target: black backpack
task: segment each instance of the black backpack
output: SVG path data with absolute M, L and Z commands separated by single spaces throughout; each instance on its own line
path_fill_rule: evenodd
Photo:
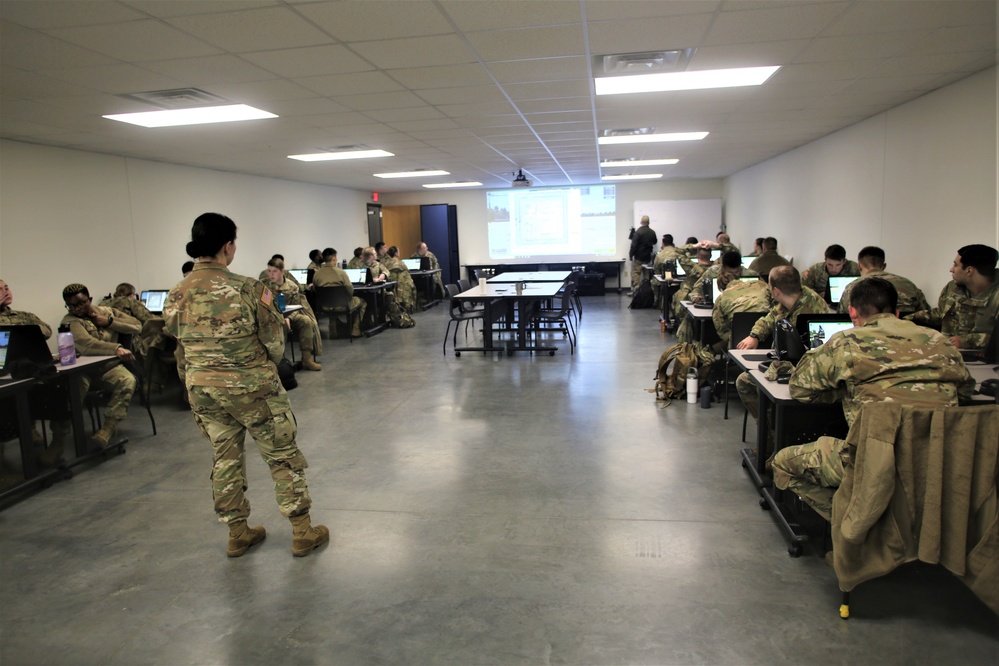
M 282 385 L 286 391 L 290 391 L 298 386 L 293 365 L 285 358 L 280 361 L 277 365 L 278 374 Z
M 655 298 L 650 281 L 646 279 L 642 280 L 628 308 L 635 309 L 640 309 L 653 308 L 655 304 Z

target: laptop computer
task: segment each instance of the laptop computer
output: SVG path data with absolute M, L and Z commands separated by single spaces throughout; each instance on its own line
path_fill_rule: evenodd
M 710 259 L 712 263 L 716 262 L 720 258 L 722 254 L 722 250 L 718 249 L 714 249 L 716 250 L 711 250 L 711 257 Z
M 807 324 L 807 348 L 812 349 L 819 347 L 823 344 L 836 333 L 844 330 L 848 330 L 854 327 L 852 321 L 809 321 Z
M 842 298 L 842 294 L 847 286 L 860 276 L 829 276 L 829 286 L 827 292 L 827 301 L 833 304 L 838 304 Z
M 741 258 L 741 263 L 744 268 L 749 269 L 750 265 L 754 262 L 757 257 L 753 256 L 745 256 Z
M 368 268 L 348 269 L 344 269 L 344 270 L 353 285 L 363 285 L 367 283 Z
M 308 269 L 289 269 L 287 272 L 292 275 L 295 279 L 300 285 L 304 285 L 308 284 Z
M 4 338 L 3 365 L 5 370 L 9 372 L 10 364 L 18 360 L 25 359 L 41 365 L 50 365 L 54 363 L 53 356 L 38 325 L 0 326 L 0 336 Z
M 7 361 L 10 339 L 10 331 L 5 329 L 6 330 L 0 330 L 0 377 L 3 377 L 9 373 L 9 369 L 7 369 Z
M 141 292 L 140 300 L 151 313 L 157 314 L 161 314 L 169 291 L 167 290 L 149 290 Z
M 421 258 L 409 258 L 407 259 L 402 259 L 402 261 L 407 267 L 411 271 L 421 271 Z

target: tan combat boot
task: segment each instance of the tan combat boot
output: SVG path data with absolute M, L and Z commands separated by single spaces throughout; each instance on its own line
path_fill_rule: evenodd
M 230 535 L 227 546 L 227 557 L 238 557 L 246 553 L 250 547 L 263 541 L 267 535 L 264 526 L 257 526 L 252 528 L 248 527 L 245 520 L 241 520 L 229 524 Z
M 322 366 L 315 361 L 310 354 L 303 355 L 302 365 L 302 369 L 310 371 L 322 371 Z
M 295 557 L 303 557 L 307 555 L 313 550 L 329 542 L 329 530 L 326 526 L 320 525 L 312 528 L 309 514 L 301 514 L 303 515 L 289 517 L 293 527 L 293 535 L 292 552 Z
M 108 417 L 100 429 L 89 438 L 90 443 L 98 446 L 101 448 L 106 448 L 110 445 L 111 441 L 114 436 L 119 421 Z

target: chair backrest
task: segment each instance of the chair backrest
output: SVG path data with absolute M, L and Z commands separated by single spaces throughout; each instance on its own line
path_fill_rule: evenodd
M 458 286 L 454 284 L 449 284 L 445 285 L 446 297 L 450 305 L 450 312 L 452 316 L 462 313 L 461 302 L 454 297 L 460 292 Z
M 318 310 L 323 313 L 339 312 L 349 312 L 350 308 L 350 297 L 345 286 L 341 285 L 316 287 L 315 291 L 316 295 L 316 301 Z
M 767 312 L 737 312 L 733 314 L 731 330 L 730 347 L 734 349 L 739 342 L 749 335 L 757 320 L 765 316 Z M 762 348 L 765 341 L 761 341 Z
M 471 282 L 467 279 L 459 279 L 457 284 L 459 293 L 467 290 L 471 288 Z

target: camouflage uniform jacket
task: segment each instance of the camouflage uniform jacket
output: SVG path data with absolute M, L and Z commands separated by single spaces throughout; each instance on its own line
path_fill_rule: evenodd
M 258 280 L 266 285 L 270 282 L 269 274 L 267 268 L 259 274 Z M 295 277 L 288 270 L 284 270 L 283 274 L 286 281 L 290 281 L 297 285 L 301 286 Z
M 689 299 L 693 300 L 697 297 L 703 299 L 703 281 L 705 278 L 710 279 L 713 283 L 717 280 L 722 271 L 723 267 L 721 264 L 713 264 L 705 270 L 696 283 L 691 289 L 689 293 Z M 757 274 L 744 267 L 741 267 L 737 277 L 758 277 Z M 717 289 L 717 283 L 713 287 Z M 715 295 L 717 298 L 717 291 Z
M 731 331 L 733 315 L 738 312 L 768 312 L 771 307 L 769 292 L 762 281 L 732 281 L 716 299 L 712 312 L 712 319 L 716 330 L 726 349 L 730 345 Z
M 898 296 L 898 309 L 900 313 L 905 314 L 923 310 L 928 310 L 929 306 L 922 291 L 912 282 L 906 278 L 883 271 L 872 271 L 861 278 L 852 282 L 845 288 L 838 306 L 840 313 L 847 313 L 851 294 L 853 287 L 861 280 L 868 277 L 878 277 L 889 281 L 896 289 Z
M 271 385 L 279 381 L 275 365 L 284 357 L 285 333 L 284 319 L 274 305 L 272 291 L 259 281 L 232 273 L 222 264 L 214 262 L 198 262 L 191 274 L 170 291 L 164 310 L 167 328 L 184 348 L 187 386 L 207 386 L 252 388 Z
M 770 270 L 775 267 L 780 266 L 789 265 L 789 262 L 775 251 L 767 250 L 761 254 L 750 264 L 749 269 L 757 274 L 769 276 Z
M 675 246 L 667 246 L 661 250 L 655 257 L 653 263 L 656 274 L 660 274 L 663 264 L 670 259 L 679 262 L 680 255 L 684 254 Z
M 345 286 L 349 295 L 353 295 L 354 291 L 354 287 L 346 273 L 334 264 L 324 264 L 320 269 L 315 272 L 313 282 L 316 287 Z
M 0 326 L 31 325 L 38 325 L 45 340 L 52 336 L 52 329 L 48 325 L 35 315 L 29 312 L 21 311 L 15 311 L 7 307 L 0 308 Z
M 677 311 L 681 313 L 682 307 L 678 304 L 684 300 L 688 300 L 688 295 L 690 291 L 698 282 L 702 275 L 710 266 L 703 266 L 700 264 L 691 264 L 688 269 L 685 265 L 686 276 L 680 287 L 674 295 L 674 301 L 677 305 Z
M 114 298 L 106 298 L 102 300 L 101 305 L 123 312 L 133 317 L 143 323 L 156 316 L 148 310 L 144 304 L 136 298 L 123 296 Z
M 790 394 L 794 399 L 805 402 L 833 403 L 841 400 L 846 421 L 852 425 L 863 403 L 890 401 L 914 407 L 939 407 L 957 405 L 959 397 L 969 399 L 975 385 L 958 351 L 944 335 L 888 314 L 877 314 L 867 319 L 863 326 L 836 333 L 822 346 L 807 352 L 793 372 L 789 384 Z
M 938 329 L 948 338 L 956 336 L 960 338 L 960 347 L 979 349 L 984 347 L 986 339 L 993 329 L 996 319 L 999 314 L 999 281 L 995 282 L 990 288 L 977 297 L 971 295 L 967 288 L 952 281 L 941 291 L 937 308 L 920 311 L 906 317 L 909 320 Z
M 824 261 L 815 264 L 804 271 L 801 276 L 802 284 L 810 288 L 817 293 L 822 294 L 826 291 L 828 283 L 829 275 Z M 860 269 L 857 263 L 847 259 L 839 275 L 844 277 L 861 275 Z
M 316 264 L 315 262 L 311 261 L 310 262 L 306 268 L 306 270 L 310 270 L 314 271 L 318 270 L 321 266 L 321 264 Z
M 80 318 L 68 313 L 60 323 L 68 325 L 73 336 L 77 353 L 82 356 L 115 355 L 117 350 L 121 346 L 118 342 L 118 333 L 134 335 L 140 333 L 142 325 L 137 319 L 125 313 L 106 306 L 93 306 L 101 315 L 112 318 L 111 325 L 107 327 L 99 327 L 88 318 Z
M 440 269 L 440 265 L 438 260 L 434 254 L 428 250 L 424 256 L 430 259 L 430 266 L 431 270 Z M 410 258 L 422 258 L 418 252 L 414 252 Z
M 347 262 L 347 268 L 355 269 L 364 267 L 363 260 L 359 257 L 354 257 Z
M 404 308 L 407 312 L 412 313 L 415 309 L 417 297 L 417 290 L 409 268 L 398 258 L 393 258 L 386 256 L 384 265 L 390 274 L 390 279 L 398 283 L 397 290 L 399 305 Z
M 268 280 L 263 281 L 266 286 L 275 294 L 281 293 L 285 295 L 285 301 L 286 305 L 299 305 L 303 306 L 302 312 L 315 321 L 316 319 L 314 312 L 309 304 L 304 291 L 300 284 L 286 278 L 283 284 L 279 285 Z
M 379 261 L 376 260 L 370 263 L 361 262 L 360 268 L 369 268 L 372 280 L 377 280 L 380 275 L 385 275 L 387 280 L 391 280 L 391 275 L 388 269 Z
M 789 310 L 777 302 L 772 309 L 753 326 L 752 331 L 760 340 L 769 337 L 773 334 L 775 325 L 778 320 L 786 318 L 793 326 L 796 322 L 796 317 L 802 314 L 829 313 L 830 311 L 824 299 L 807 287 L 803 286 L 801 295 L 792 308 Z

